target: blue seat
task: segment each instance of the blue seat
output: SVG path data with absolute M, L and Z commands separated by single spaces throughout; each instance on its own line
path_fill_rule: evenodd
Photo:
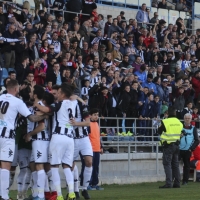
M 17 71 L 13 68 L 8 68 L 8 72 L 12 71 L 16 71 L 15 72 Z
M 2 79 L 4 79 L 8 77 L 8 72 L 6 68 L 2 68 Z
M 2 68 L 2 72 L 1 85 L 3 85 L 4 78 L 5 80 L 8 76 L 8 72 L 6 68 Z

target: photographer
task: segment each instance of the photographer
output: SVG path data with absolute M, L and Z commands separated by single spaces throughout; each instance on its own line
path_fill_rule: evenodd
M 199 143 L 197 131 L 196 126 L 195 128 L 192 124 L 191 126 L 192 116 L 192 115 L 188 113 L 184 115 L 184 123 L 180 141 L 180 147 L 179 145 L 180 153 L 180 159 L 182 159 L 184 164 L 183 172 L 183 176 L 182 185 L 187 185 L 188 180 L 189 178 L 190 166 L 190 162 L 191 152 L 195 150 Z

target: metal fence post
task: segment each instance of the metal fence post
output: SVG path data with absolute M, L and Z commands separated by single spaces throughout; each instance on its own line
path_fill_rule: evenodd
M 154 145 L 153 144 L 154 138 L 153 134 L 154 136 L 153 131 L 154 131 L 153 128 L 153 119 L 150 120 L 152 121 L 151 124 L 152 125 L 151 128 L 152 132 L 151 130 L 152 134 L 152 152 L 154 152 Z
M 158 142 L 156 142 L 156 175 L 159 175 L 159 170 L 158 157 Z
M 128 147 L 128 175 L 131 176 L 130 163 L 130 142 L 129 140 Z
M 119 134 L 118 136 L 119 130 L 119 118 L 117 118 L 117 141 L 118 139 L 117 147 L 117 151 L 119 154 Z

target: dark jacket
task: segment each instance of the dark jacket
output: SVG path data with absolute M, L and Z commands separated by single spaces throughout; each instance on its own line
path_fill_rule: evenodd
M 13 39 L 18 39 L 21 35 L 19 31 L 15 31 L 11 34 L 9 31 L 5 31 L 3 34 L 3 37 Z M 6 42 L 5 41 L 2 49 L 2 52 L 6 52 L 10 53 L 12 50 L 15 51 L 15 45 L 10 45 L 10 43 Z
M 90 41 L 90 36 L 86 33 L 88 32 L 85 26 L 83 25 L 79 28 L 81 29 L 77 32 L 80 33 L 81 37 L 84 37 L 84 41 L 88 42 L 89 45 Z
M 146 117 L 153 118 L 154 116 L 154 105 L 153 101 L 148 101 L 148 100 L 144 103 L 141 113 L 142 117 Z
M 129 93 L 125 91 L 122 92 L 120 97 L 116 108 L 118 112 L 122 114 L 123 113 L 127 113 L 129 110 L 130 105 L 131 101 L 131 95 L 130 91 Z
M 53 86 L 54 84 L 55 86 L 57 79 L 56 75 L 53 69 L 47 69 L 46 78 L 46 83 L 50 81 L 51 81 Z
M 22 84 L 26 78 L 26 75 L 27 77 L 29 70 L 29 69 L 28 65 L 25 69 L 22 63 L 18 63 L 20 64 L 17 64 L 15 68 L 17 77 L 16 78 L 19 84 Z

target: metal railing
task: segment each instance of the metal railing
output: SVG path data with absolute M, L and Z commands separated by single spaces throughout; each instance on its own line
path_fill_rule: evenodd
M 129 146 L 134 148 L 134 152 L 138 152 L 138 147 L 148 147 L 146 146 L 151 147 L 151 152 L 155 152 L 155 147 L 157 144 L 159 140 L 159 134 L 158 136 L 157 131 L 160 121 L 161 123 L 161 119 L 141 119 L 137 118 L 109 117 L 105 117 L 101 118 L 100 116 L 99 120 L 99 124 L 101 132 L 103 131 L 101 130 L 111 129 L 115 129 L 115 135 L 106 134 L 101 136 L 103 145 L 104 144 L 109 144 L 109 147 L 112 147 L 114 143 L 115 144 L 117 148 L 117 153 L 120 153 L 120 147 L 123 147 L 124 142 L 131 145 Z M 112 120 L 116 120 L 115 125 L 117 126 L 102 126 L 101 121 L 102 120 L 107 120 L 105 121 Z M 127 129 L 132 130 L 133 136 L 125 134 L 124 135 L 120 133 L 119 129 L 122 129 L 122 132 L 126 132 Z M 143 122 L 144 126 L 147 121 L 152 126 L 147 126 L 143 127 L 141 126 L 137 126 L 137 122 Z M 124 125 L 126 120 L 131 120 L 132 126 L 128 126 L 130 127 Z M 200 126 L 200 120 L 197 120 L 198 125 Z M 179 121 L 183 121 L 182 119 Z M 199 129 L 200 127 L 196 127 Z M 106 139 L 106 141 L 102 140 Z M 122 124 L 119 123 L 122 122 Z M 143 130 L 145 129 L 146 131 Z
M 143 147 L 147 145 L 147 143 L 149 147 L 150 145 L 152 149 L 152 152 L 155 152 L 154 147 L 159 138 L 159 136 L 157 135 L 155 135 L 157 130 L 157 126 L 139 127 L 136 125 L 138 121 L 146 123 L 146 121 L 148 121 L 153 124 L 153 123 L 156 124 L 156 122 L 154 119 L 148 119 L 150 120 L 145 119 L 143 120 L 136 118 L 131 118 L 115 117 L 117 118 L 110 117 L 106 117 L 104 118 L 99 118 L 99 125 L 101 130 L 104 129 L 113 129 L 113 128 L 117 130 L 116 135 L 110 135 L 102 136 L 100 137 L 105 138 L 111 142 L 109 143 L 111 143 L 115 142 L 117 145 L 117 150 L 118 154 L 122 143 L 123 142 L 127 141 L 127 142 L 133 141 L 131 146 L 135 147 L 134 148 L 134 151 L 137 152 L 138 147 L 141 146 Z M 116 127 L 110 126 L 102 126 L 101 124 L 101 120 L 116 120 Z M 126 129 L 131 129 L 133 133 L 133 135 L 132 136 L 120 134 L 120 129 L 124 129 L 123 130 L 122 132 L 126 132 Z M 125 120 L 130 120 L 132 121 L 132 125 L 134 124 L 134 126 L 130 126 L 131 127 L 125 126 L 122 125 L 125 123 Z M 139 134 L 136 132 L 145 132 L 144 129 L 147 129 L 148 133 L 148 135 Z M 158 121 L 157 121 L 158 124 L 160 122 Z M 104 141 L 101 142 L 105 143 Z M 119 123 L 122 122 L 122 124 Z
M 62 9 L 58 10 L 59 9 L 47 8 L 47 10 L 57 11 L 58 12 L 62 12 L 64 16 L 64 13 L 68 13 L 80 15 L 90 16 L 90 15 L 85 13 L 79 12 L 74 12 Z M 15 5 L 16 5 L 16 3 L 8 1 L 4 0 L 6 1 L 0 0 L 0 2 L 7 2 L 9 6 L 10 5 L 12 4 Z M 35 7 L 32 7 L 32 9 L 35 9 Z M 23 4 L 18 4 L 21 5 Z M 17 9 L 16 7 L 15 9 Z
M 121 146 L 126 147 L 127 147 L 128 151 L 127 154 L 128 152 L 127 166 L 128 170 L 127 168 L 127 175 L 129 176 L 133 176 L 131 172 L 131 155 L 132 153 L 136 153 L 137 152 L 132 152 L 131 150 L 131 146 L 135 145 L 135 142 L 123 142 L 122 141 Z M 159 175 L 159 155 L 158 157 L 159 149 L 159 144 L 157 141 L 155 145 L 156 147 L 156 161 L 155 163 L 156 175 Z M 102 170 L 101 169 L 101 163 L 102 165 L 101 156 L 100 159 L 100 163 L 99 176 L 101 177 Z M 109 146 L 115 147 L 119 144 L 116 142 L 111 142 L 113 143 Z M 105 144 L 110 142 L 104 142 Z

